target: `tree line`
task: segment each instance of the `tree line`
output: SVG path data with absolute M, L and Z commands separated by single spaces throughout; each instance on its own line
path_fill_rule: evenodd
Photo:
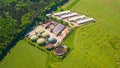
M 0 59 L 3 58 L 3 57 L 14 44 L 15 43 L 24 35 L 27 30 L 33 26 L 34 26 L 36 20 L 40 21 L 44 21 L 45 17 L 45 14 L 52 11 L 52 10 L 57 8 L 57 6 L 59 6 L 68 1 L 69 0 L 0 0 Z

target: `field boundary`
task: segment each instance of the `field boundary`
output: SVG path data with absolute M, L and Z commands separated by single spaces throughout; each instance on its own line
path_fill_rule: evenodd
M 74 0 L 70 5 L 65 8 L 69 9 L 73 8 L 77 3 L 79 3 L 80 0 Z

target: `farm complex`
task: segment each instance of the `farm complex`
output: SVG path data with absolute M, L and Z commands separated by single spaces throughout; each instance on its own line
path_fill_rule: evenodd
M 67 35 L 69 34 L 70 30 L 70 28 L 66 26 L 51 20 L 46 20 L 43 24 L 39 25 L 33 30 L 26 35 L 32 40 L 30 41 L 36 42 L 40 45 L 46 46 L 46 49 L 51 50 L 49 49 L 53 49 L 53 47 L 56 47 L 55 49 L 55 53 L 56 51 L 58 52 L 62 52 L 62 54 L 60 54 L 56 53 L 58 55 L 63 55 L 65 53 L 65 49 L 64 51 L 63 47 L 58 47 L 56 46 L 60 46 L 59 45 L 63 40 L 66 36 Z
M 120 25 L 119 21 L 120 15 L 120 0 L 70 0 L 65 4 L 56 8 L 53 5 L 53 10 L 45 12 L 44 13 L 44 9 L 36 7 L 41 10 L 43 10 L 43 14 L 38 14 L 41 16 L 37 16 L 40 18 L 35 18 L 35 21 L 32 20 L 31 17 L 33 17 L 34 13 L 29 13 L 33 16 L 29 17 L 29 16 L 30 15 L 25 15 L 21 20 L 26 22 L 27 24 L 23 23 L 25 22 L 20 22 L 28 26 L 29 21 L 26 21 L 26 17 L 28 17 L 33 21 L 33 24 L 28 28 L 28 32 L 26 31 L 25 37 L 20 38 L 20 41 L 16 43 L 16 44 L 8 53 L 3 59 L 0 63 L 0 68 L 120 68 Z M 27 9 L 25 4 L 21 4 L 21 2 L 14 7 L 16 7 L 17 11 L 24 8 Z M 2 25 L 6 27 L 13 28 L 8 26 L 6 24 L 13 25 L 9 23 L 13 21 L 7 22 L 1 22 L 5 25 Z M 13 29 L 9 30 L 5 31 L 9 36 L 11 39 L 8 40 L 12 39 L 10 30 L 11 32 Z M 30 0 L 33 1 L 54 1 L 52 0 Z M 37 2 L 33 2 L 33 5 L 40 6 Z M 5 13 L 6 14 L 1 17 L 4 17 L 11 14 L 5 12 Z M 16 13 L 14 18 L 19 18 Z M 59 0 L 55 0 L 55 3 L 59 4 L 58 3 Z M 15 6 L 11 4 L 11 0 L 9 2 L 11 6 Z M 45 9 L 49 9 L 52 7 L 47 7 L 49 8 L 45 8 Z M 8 4 L 5 5 L 10 9 L 9 8 Z M 5 11 L 7 10 L 3 10 L 1 14 Z M 12 10 L 15 8 L 11 8 L 10 10 Z M 21 24 L 21 30 L 23 26 Z M 3 38 L 0 37 L 1 39 L 5 39 Z M 68 0 L 64 0 L 62 1 L 66 1 Z M 26 1 L 21 0 L 24 2 Z M 47 5 L 51 5 L 51 2 L 50 4 Z M 30 7 L 33 8 L 34 10 L 34 7 Z M 16 2 L 12 3 L 13 4 Z M 39 2 L 42 3 L 44 2 Z M 39 10 L 37 11 L 40 12 Z M 2 32 L 1 35 L 3 34 Z
M 54 49 L 54 53 L 58 55 L 63 55 L 65 54 L 65 50 L 64 46 L 60 46 L 60 45 L 65 37 L 69 34 L 71 27 L 65 26 L 67 25 L 59 24 L 62 22 L 57 22 L 50 19 L 46 20 L 43 24 L 38 25 L 37 27 L 27 34 L 27 35 L 31 40 L 32 42 L 36 42 L 40 45 L 45 46 L 46 49 L 49 50 Z M 68 10 L 69 11 L 64 11 L 56 13 L 48 14 L 45 16 L 50 16 L 58 19 L 59 20 L 65 21 L 65 22 L 69 24 L 69 25 L 74 24 L 74 26 L 79 26 L 79 25 L 91 22 L 95 22 L 94 18 L 86 18 L 86 17 L 85 15 L 81 15 L 81 16 L 77 13 L 72 13 L 72 12 Z

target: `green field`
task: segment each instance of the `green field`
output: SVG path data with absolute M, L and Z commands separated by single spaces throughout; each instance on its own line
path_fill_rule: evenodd
M 120 26 L 119 20 L 120 16 L 120 10 L 119 5 L 120 7 L 120 1 L 116 0 L 97 0 L 80 0 L 75 6 L 72 1 L 71 5 L 67 6 L 67 8 L 71 8 L 71 11 L 78 12 L 78 13 L 87 15 L 96 19 L 96 23 L 90 24 L 77 28 L 73 34 L 68 38 L 66 40 L 64 43 L 69 45 L 73 45 L 73 49 L 71 53 L 63 62 L 59 63 L 55 63 L 53 66 L 53 67 L 60 68 L 66 67 L 71 68 L 78 68 L 76 67 L 83 68 L 119 68 L 120 66 L 119 62 L 117 61 L 120 61 Z M 74 5 L 74 7 L 72 6 Z
M 45 68 L 47 59 L 47 54 L 32 46 L 27 43 L 26 40 L 22 40 L 18 42 L 15 47 L 11 49 L 11 50 L 4 59 L 4 60 L 0 62 L 0 68 Z
M 32 46 L 31 46 L 24 40 L 21 41 L 17 43 L 17 45 L 11 50 L 10 54 L 8 54 L 0 64 L 0 68 L 19 68 L 44 68 L 50 66 L 48 67 L 55 68 L 120 68 L 120 22 L 119 24 L 120 16 L 120 0 L 79 0 L 79 3 L 78 1 L 73 0 L 69 0 L 71 1 L 63 6 L 63 8 L 68 9 L 69 9 L 72 11 L 77 12 L 80 14 L 84 14 L 88 16 L 93 17 L 96 19 L 96 23 L 93 23 L 85 25 L 75 29 L 71 34 L 63 43 L 69 46 L 72 50 L 68 56 L 61 62 L 49 62 L 53 60 L 51 57 L 48 58 L 46 53 L 42 52 L 36 48 Z M 78 3 L 75 4 L 74 2 L 78 2 Z

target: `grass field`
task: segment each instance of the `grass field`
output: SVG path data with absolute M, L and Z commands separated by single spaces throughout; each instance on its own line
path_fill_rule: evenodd
M 119 21 L 120 15 L 120 0 L 78 0 L 69 0 L 71 1 L 63 6 L 63 7 L 72 11 L 77 12 L 81 14 L 84 14 L 88 16 L 93 17 L 96 19 L 96 23 L 93 23 L 85 25 L 75 29 L 71 34 L 63 43 L 69 46 L 72 50 L 68 56 L 61 62 L 57 62 L 55 58 L 53 61 L 53 57 L 47 55 L 46 53 L 42 52 L 36 48 L 31 46 L 23 40 L 22 40 L 19 42 L 17 44 L 5 58 L 0 64 L 0 68 L 46 68 L 44 67 L 53 68 L 120 68 L 120 25 Z M 77 2 L 79 3 L 76 3 Z
M 66 6 L 67 9 L 72 8 L 69 10 L 76 12 L 81 13 L 79 14 L 84 14 L 95 18 L 97 22 L 93 24 L 90 24 L 77 28 L 73 34 L 68 38 L 66 40 L 64 43 L 70 45 L 71 47 L 71 44 L 73 49 L 70 55 L 62 62 L 58 63 L 54 63 L 52 66 L 56 68 L 91 68 L 120 68 L 120 35 L 120 25 L 119 21 L 120 15 L 120 10 L 119 5 L 120 7 L 120 1 L 118 0 L 83 0 L 79 0 L 80 1 L 76 4 L 73 3 L 77 1 L 77 0 L 72 2 L 71 3 L 71 4 L 67 6 L 65 4 L 65 7 L 63 5 L 64 9 Z
M 47 54 L 32 46 L 28 44 L 25 40 L 21 40 L 21 42 L 20 40 L 12 50 L 11 48 L 11 50 L 7 55 L 1 63 L 0 61 L 0 68 L 45 68 L 47 59 Z

